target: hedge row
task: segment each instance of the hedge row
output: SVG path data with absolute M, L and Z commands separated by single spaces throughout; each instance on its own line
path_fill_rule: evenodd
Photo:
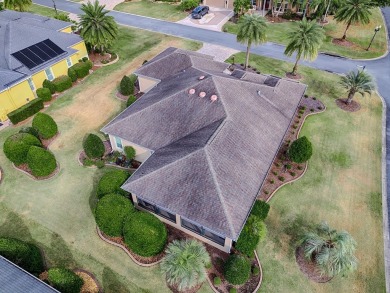
M 74 64 L 71 68 L 74 70 L 77 76 L 77 78 L 83 78 L 89 74 L 89 70 L 91 69 L 91 64 L 88 62 L 81 62 Z
M 235 248 L 242 253 L 250 257 L 252 257 L 255 250 L 260 241 L 264 239 L 267 231 L 265 223 L 259 218 L 253 215 L 250 215 L 237 241 Z
M 10 136 L 5 140 L 3 148 L 4 153 L 8 159 L 12 162 L 17 166 L 22 164 L 27 163 L 27 157 L 29 150 L 32 146 L 40 147 L 42 145 L 39 139 L 31 134 L 27 133 L 17 133 Z
M 256 200 L 256 201 L 251 211 L 251 215 L 257 216 L 260 220 L 265 220 L 268 215 L 270 209 L 270 205 L 264 201 Z
M 107 194 L 100 199 L 98 203 L 96 208 L 95 213 L 96 222 L 100 230 L 105 234 L 112 237 L 118 237 L 122 236 L 123 226 L 124 221 L 126 217 L 135 211 L 134 207 L 129 200 L 121 195 L 115 194 Z
M 44 177 L 49 175 L 53 173 L 57 166 L 56 160 L 53 154 L 49 151 L 37 146 L 32 146 L 29 150 L 27 156 L 27 163 L 30 169 L 32 174 L 37 177 Z
M 80 277 L 72 271 L 68 269 L 64 268 L 52 268 L 48 270 L 48 281 L 54 288 L 63 293 L 80 293 L 82 287 L 84 283 L 81 277 Z
M 135 212 L 125 219 L 123 230 L 123 234 L 126 245 L 135 253 L 141 256 L 148 257 L 157 255 L 164 250 L 167 240 L 167 230 L 164 224 L 156 217 L 150 213 L 142 212 Z
M 38 98 L 42 99 L 42 101 L 47 102 L 51 100 L 52 99 L 52 95 L 50 89 L 46 88 L 40 88 L 36 90 L 36 95 L 37 93 Z
M 37 113 L 33 119 L 32 123 L 32 127 L 36 129 L 38 132 L 40 137 L 44 139 L 48 139 L 54 137 L 58 132 L 58 127 L 56 123 L 51 116 L 48 115 L 43 113 Z
M 72 87 L 72 81 L 70 77 L 65 75 L 63 75 L 54 79 L 52 82 L 56 91 L 58 92 L 62 92 Z
M 130 175 L 127 171 L 121 170 L 113 170 L 104 174 L 100 180 L 97 187 L 97 194 L 98 198 L 102 198 L 105 194 L 115 193 L 123 195 L 127 195 L 127 191 L 126 193 L 121 187 L 125 182 Z
M 8 117 L 13 124 L 16 124 L 32 116 L 44 108 L 43 101 L 42 99 L 38 98 L 33 100 L 19 108 L 7 114 Z
M 55 87 L 55 85 L 50 81 L 46 79 L 43 82 L 42 87 L 45 88 L 49 89 L 52 95 L 53 94 L 54 94 L 56 90 Z
M 38 247 L 32 244 L 24 242 L 20 240 L 12 238 L 0 238 L 0 255 L 1 255 L 17 265 L 21 267 L 32 274 L 37 275 L 44 270 L 43 260 L 40 251 Z
M 134 95 L 130 95 L 128 99 L 127 98 L 126 107 L 128 107 L 136 101 L 136 97 Z

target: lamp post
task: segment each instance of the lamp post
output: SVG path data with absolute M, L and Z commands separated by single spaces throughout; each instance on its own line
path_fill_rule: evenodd
M 381 28 L 381 26 L 382 25 L 378 26 L 374 29 L 374 34 L 371 40 L 369 45 L 366 49 L 366 51 L 368 51 L 376 35 Z

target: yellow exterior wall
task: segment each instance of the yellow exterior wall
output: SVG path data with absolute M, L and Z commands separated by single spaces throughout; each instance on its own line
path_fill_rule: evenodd
M 45 70 L 41 71 L 33 75 L 32 78 L 33 81 L 36 89 L 41 88 L 44 80 L 47 79 L 46 75 L 44 71 Z
M 20 107 L 32 100 L 35 99 L 35 96 L 29 85 L 27 80 L 26 80 L 16 85 L 15 85 L 9 89 L 4 91 L 0 93 L 0 121 L 4 121 L 8 119 L 7 114 Z
M 61 32 L 68 33 L 72 33 L 72 31 L 71 26 L 70 26 L 62 30 L 61 31 Z
M 67 75 L 68 69 L 67 63 L 65 58 L 59 62 L 51 66 L 52 71 L 54 75 L 54 78 L 56 78 L 63 75 Z
M 72 62 L 72 64 L 76 64 L 78 61 L 78 60 L 83 58 L 84 57 L 88 57 L 88 53 L 84 42 L 81 42 L 71 47 L 77 51 L 77 53 L 71 56 Z

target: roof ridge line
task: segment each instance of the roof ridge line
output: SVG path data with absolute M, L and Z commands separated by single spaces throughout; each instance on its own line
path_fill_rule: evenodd
M 226 219 L 228 224 L 231 235 L 235 235 L 233 236 L 236 237 L 236 235 L 232 222 L 231 218 L 226 208 L 224 199 L 220 188 L 219 183 L 216 177 L 216 173 L 213 166 L 212 162 L 206 149 L 207 145 L 205 148 L 205 153 L 206 159 L 208 163 L 210 172 L 212 176 L 216 186 L 218 196 Z

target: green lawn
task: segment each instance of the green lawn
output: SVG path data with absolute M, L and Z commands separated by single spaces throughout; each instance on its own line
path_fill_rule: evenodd
M 50 8 L 35 4 L 31 4 L 28 10 L 28 12 L 30 12 L 35 14 L 39 14 L 45 16 L 54 18 L 55 14 L 55 10 L 51 8 Z M 58 13 L 63 13 L 65 12 L 61 12 L 63 11 L 58 10 Z M 66 14 L 68 14 L 67 12 Z
M 134 0 L 136 1 L 124 2 L 119 4 L 113 9 L 120 11 L 138 15 L 150 17 L 174 22 L 185 18 L 189 14 L 179 9 L 177 4 L 173 4 L 161 2 L 152 2 L 148 0 Z
M 331 16 L 328 19 L 330 23 L 324 26 L 326 38 L 320 50 L 320 51 L 335 54 L 352 58 L 358 58 L 367 59 L 382 56 L 386 51 L 387 46 L 386 33 L 381 13 L 379 9 L 373 9 L 372 12 L 371 23 L 367 25 L 351 25 L 351 26 L 347 33 L 347 40 L 351 41 L 355 45 L 352 47 L 346 47 L 334 45 L 331 40 L 334 38 L 342 38 L 345 29 L 345 25 L 341 23 L 337 24 Z M 296 23 L 287 21 L 282 23 L 268 23 L 267 38 L 268 41 L 286 45 L 288 42 L 287 33 L 295 27 Z M 237 24 L 229 22 L 224 25 L 223 30 L 237 35 Z M 374 33 L 374 28 L 379 25 L 382 25 L 382 30 L 378 32 L 372 45 L 369 51 L 365 51 Z
M 323 101 L 327 108 L 326 112 L 309 117 L 303 127 L 301 135 L 305 135 L 312 141 L 314 150 L 313 156 L 309 162 L 308 170 L 302 179 L 281 189 L 270 202 L 271 206 L 270 214 L 266 221 L 269 234 L 267 240 L 259 245 L 258 252 L 263 266 L 264 278 L 260 292 L 385 292 L 384 259 L 383 248 L 381 195 L 381 125 L 382 105 L 380 99 L 376 94 L 365 98 L 358 97 L 357 101 L 362 104 L 362 109 L 355 113 L 348 113 L 341 110 L 336 106 L 334 99 L 346 95 L 338 85 L 339 76 L 301 66 L 300 72 L 304 78 L 302 82 L 308 84 L 308 95 L 314 95 Z M 358 243 L 357 254 L 359 265 L 357 272 L 345 278 L 338 277 L 326 284 L 317 284 L 307 280 L 296 265 L 294 253 L 296 237 L 304 228 L 323 221 L 327 221 L 333 228 L 349 231 Z M 290 71 L 293 65 L 272 59 L 252 55 L 250 64 L 264 73 L 284 76 L 285 72 Z M 235 58 L 237 63 L 244 62 L 245 54 L 240 52 Z
M 170 292 L 158 267 L 144 268 L 138 266 L 120 249 L 105 243 L 97 236 L 95 222 L 92 212 L 96 201 L 94 186 L 104 170 L 81 167 L 77 161 L 77 156 L 82 147 L 82 141 L 85 134 L 91 132 L 97 133 L 101 127 L 124 107 L 124 103 L 115 97 L 116 86 L 124 74 L 129 74 L 142 64 L 144 60 L 148 60 L 170 45 L 188 49 L 198 49 L 200 44 L 154 33 L 121 27 L 118 40 L 113 49 L 121 57 L 117 63 L 99 70 L 86 79 L 83 83 L 68 91 L 51 105 L 45 112 L 51 115 L 58 124 L 60 135 L 50 147 L 61 167 L 60 173 L 50 180 L 37 182 L 13 168 L 3 153 L 3 143 L 0 144 L 0 165 L 4 172 L 4 179 L 0 186 L 0 235 L 36 242 L 45 252 L 49 266 L 63 265 L 72 268 L 83 268 L 94 273 L 107 292 L 156 292 L 156 287 L 161 292 Z M 18 131 L 21 126 L 8 128 L 0 132 L 0 141 L 3 142 L 9 135 Z M 201 292 L 211 292 L 206 284 Z M 30 125 L 31 119 L 23 124 Z

